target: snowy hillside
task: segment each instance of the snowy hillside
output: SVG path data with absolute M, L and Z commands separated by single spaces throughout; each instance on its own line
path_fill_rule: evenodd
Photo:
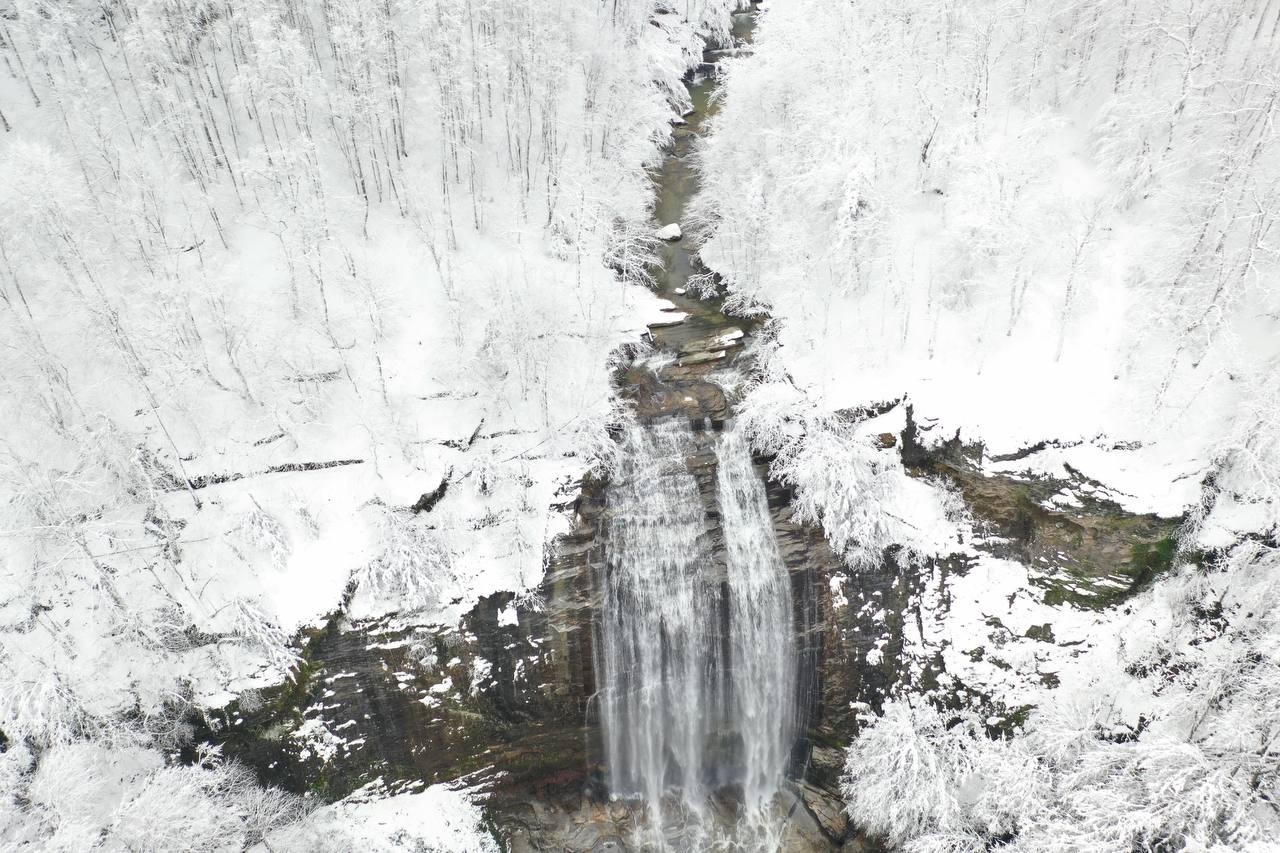
M 0 0 L 0 851 L 622 851 L 1036 853 L 1280 850 L 1280 0 Z
M 1263 843 L 1280 835 L 1275 796 L 1280 782 L 1276 525 L 1280 522 L 1280 8 L 1271 2 L 768 3 L 751 57 L 727 61 L 724 104 L 702 153 L 702 255 L 737 308 L 773 317 L 760 379 L 743 408 L 754 419 L 756 445 L 778 455 L 773 473 L 792 484 L 808 517 L 820 522 L 854 568 L 878 560 L 881 547 L 900 544 L 914 559 L 959 553 L 970 567 L 962 578 L 933 579 L 918 603 L 920 653 L 945 655 L 954 685 L 938 687 L 939 702 L 962 686 L 1013 717 L 941 711 L 905 687 L 850 750 L 846 784 L 853 819 L 913 851 L 1024 850 L 1273 849 Z M 956 439 L 982 474 L 1073 482 L 1050 508 L 1068 515 L 1091 501 L 1185 521 L 1172 572 L 1126 606 L 1094 613 L 1054 601 L 1032 583 L 1044 568 L 992 557 L 993 543 L 958 504 L 953 482 L 933 480 L 931 490 L 873 443 L 875 434 L 898 428 L 909 403 L 927 446 Z M 899 424 L 857 423 L 879 405 L 903 401 L 888 417 Z M 1002 649 L 995 664 L 978 662 L 989 639 Z M 1058 643 L 1033 642 L 1040 625 L 1058 633 Z
M 1002 4 L 835 4 L 794 2 L 767 11 L 754 56 L 730 64 L 725 107 L 704 153 L 703 211 L 711 236 L 703 253 L 742 307 L 764 304 L 779 322 L 780 363 L 794 382 L 823 407 L 835 409 L 910 395 L 918 410 L 997 455 L 1055 439 L 1064 460 L 1133 494 L 1135 508 L 1177 513 L 1191 503 L 1211 461 L 1241 447 L 1268 411 L 1276 374 L 1274 213 L 1280 160 L 1274 128 L 1276 56 L 1275 10 L 1250 3 Z
M 222 812 L 207 849 L 240 849 L 297 809 L 286 803 L 267 815 L 228 769 L 161 768 L 158 751 L 179 745 L 191 709 L 224 702 L 244 686 L 279 681 L 293 664 L 293 633 L 349 601 L 352 615 L 405 609 L 448 624 L 483 594 L 535 586 L 578 479 L 601 459 L 616 404 L 608 380 L 610 352 L 640 333 L 658 303 L 643 287 L 651 245 L 647 172 L 688 100 L 680 75 L 701 56 L 703 38 L 728 28 L 725 2 L 692 2 L 678 16 L 647 2 L 223 2 L 52 2 L 15 0 L 0 5 L 0 363 L 0 734 L 6 793 L 0 839 L 61 849 L 132 849 L 151 830 L 153 789 L 187 785 L 164 816 L 183 837 L 201 837 L 205 809 Z M 74 797 L 57 787 L 76 766 L 85 769 Z M 18 816 L 15 797 L 36 804 Z

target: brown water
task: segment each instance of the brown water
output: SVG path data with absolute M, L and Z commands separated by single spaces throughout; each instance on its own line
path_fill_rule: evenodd
M 732 321 L 722 313 L 720 299 L 698 299 L 689 291 L 690 278 L 707 272 L 697 260 L 695 246 L 697 237 L 687 220 L 688 206 L 700 187 L 694 164 L 696 143 L 718 108 L 711 100 L 717 85 L 713 72 L 699 70 L 688 84 L 693 112 L 684 117 L 685 124 L 673 128 L 674 143 L 657 174 L 654 216 L 655 227 L 678 222 L 684 232 L 681 240 L 662 244 L 659 254 L 661 266 L 655 275 L 658 292 L 690 316 L 680 325 L 653 329 L 655 345 L 679 351 L 688 349 L 691 343 L 711 339 L 734 327 L 746 328 L 741 321 Z M 732 33 L 740 49 L 750 44 L 755 24 L 755 14 L 754 9 L 733 15 Z M 705 55 L 709 61 L 725 51 L 709 50 Z

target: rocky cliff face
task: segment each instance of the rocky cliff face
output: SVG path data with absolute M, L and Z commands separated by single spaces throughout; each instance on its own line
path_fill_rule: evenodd
M 488 790 L 495 831 L 529 849 L 593 849 L 612 838 L 623 838 L 634 816 L 619 804 L 609 805 L 602 775 L 594 664 L 603 568 L 601 520 L 608 511 L 605 482 L 587 481 L 567 511 L 575 519 L 573 532 L 561 540 L 538 592 L 518 602 L 508 593 L 482 600 L 454 630 L 397 617 L 355 624 L 337 613 L 325 627 L 304 637 L 304 662 L 292 684 L 246 697 L 213 718 L 206 733 L 268 781 L 332 800 L 371 783 L 395 791 L 458 778 Z M 838 786 L 844 747 L 858 730 L 858 711 L 876 709 L 893 691 L 931 689 L 945 668 L 940 655 L 906 648 L 905 637 L 922 614 L 920 593 L 927 580 L 967 571 L 961 556 L 920 566 L 900 564 L 891 551 L 874 571 L 849 574 L 816 529 L 795 521 L 787 488 L 770 482 L 768 493 L 773 530 L 792 580 L 799 667 L 797 695 L 801 724 L 792 767 L 807 833 L 794 849 L 830 849 L 855 837 L 841 813 Z M 1043 574 L 1045 599 L 1076 607 L 1111 607 L 1166 566 L 1176 520 L 1129 515 L 1104 499 L 1090 498 L 1069 509 L 1053 509 L 1044 498 L 1074 484 L 985 474 L 973 459 L 980 451 L 951 442 L 925 448 L 910 417 L 898 444 L 909 469 L 921 476 L 941 477 L 958 489 L 993 553 L 1051 567 Z M 625 386 L 639 418 L 685 416 L 702 431 L 689 465 L 699 485 L 714 553 L 724 555 L 716 504 L 715 433 L 731 416 L 725 393 L 707 378 L 712 366 L 674 364 L 644 378 L 632 376 Z M 1051 624 L 1036 640 L 1053 643 Z

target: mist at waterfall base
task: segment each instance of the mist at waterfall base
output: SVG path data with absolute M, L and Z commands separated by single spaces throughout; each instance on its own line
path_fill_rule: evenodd
M 602 723 L 609 786 L 613 798 L 639 801 L 645 810 L 645 843 L 678 849 L 775 849 L 782 822 L 773 812 L 774 798 L 785 778 L 792 740 L 796 673 L 790 584 L 772 533 L 763 484 L 753 465 L 747 441 L 734 429 L 715 437 L 695 433 L 682 417 L 650 425 L 633 424 L 624 440 L 624 462 L 610 487 L 605 594 L 599 660 Z M 697 482 L 686 460 L 701 451 L 697 436 L 716 453 L 716 490 L 724 547 L 719 552 Z M 723 818 L 726 802 L 735 813 Z

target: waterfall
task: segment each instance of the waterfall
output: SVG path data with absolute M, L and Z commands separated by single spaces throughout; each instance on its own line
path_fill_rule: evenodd
M 672 419 L 650 426 L 633 425 L 624 441 L 624 460 L 609 489 L 606 540 L 606 570 L 599 659 L 602 723 L 610 789 L 615 797 L 642 800 L 653 825 L 662 828 L 665 804 L 677 803 L 684 814 L 702 815 L 712 795 L 723 790 L 739 792 L 746 812 L 764 812 L 785 776 L 792 738 L 795 666 L 790 583 L 773 537 L 764 490 L 744 439 L 734 431 L 713 440 L 707 433 L 693 433 L 684 419 Z M 687 459 L 701 451 L 696 437 L 713 444 L 718 461 L 715 487 L 725 548 L 714 549 L 714 527 Z
M 634 425 L 624 444 L 625 460 L 608 493 L 613 509 L 607 528 L 607 575 L 603 608 L 602 657 L 603 668 L 602 719 L 611 792 L 617 796 L 642 798 L 656 813 L 668 785 L 680 791 L 692 803 L 705 791 L 706 747 L 724 714 L 718 680 L 718 587 L 705 570 L 712 557 L 702 535 L 707 525 L 697 483 L 686 464 L 686 455 L 693 450 L 687 430 L 673 420 L 650 429 Z
M 773 534 L 764 487 L 754 467 L 746 439 L 735 429 L 723 435 L 718 451 L 718 498 L 727 555 L 730 647 L 729 664 L 734 725 L 742 741 L 741 782 L 745 805 L 750 809 L 761 809 L 773 796 L 784 777 L 790 753 L 796 670 L 790 582 Z

